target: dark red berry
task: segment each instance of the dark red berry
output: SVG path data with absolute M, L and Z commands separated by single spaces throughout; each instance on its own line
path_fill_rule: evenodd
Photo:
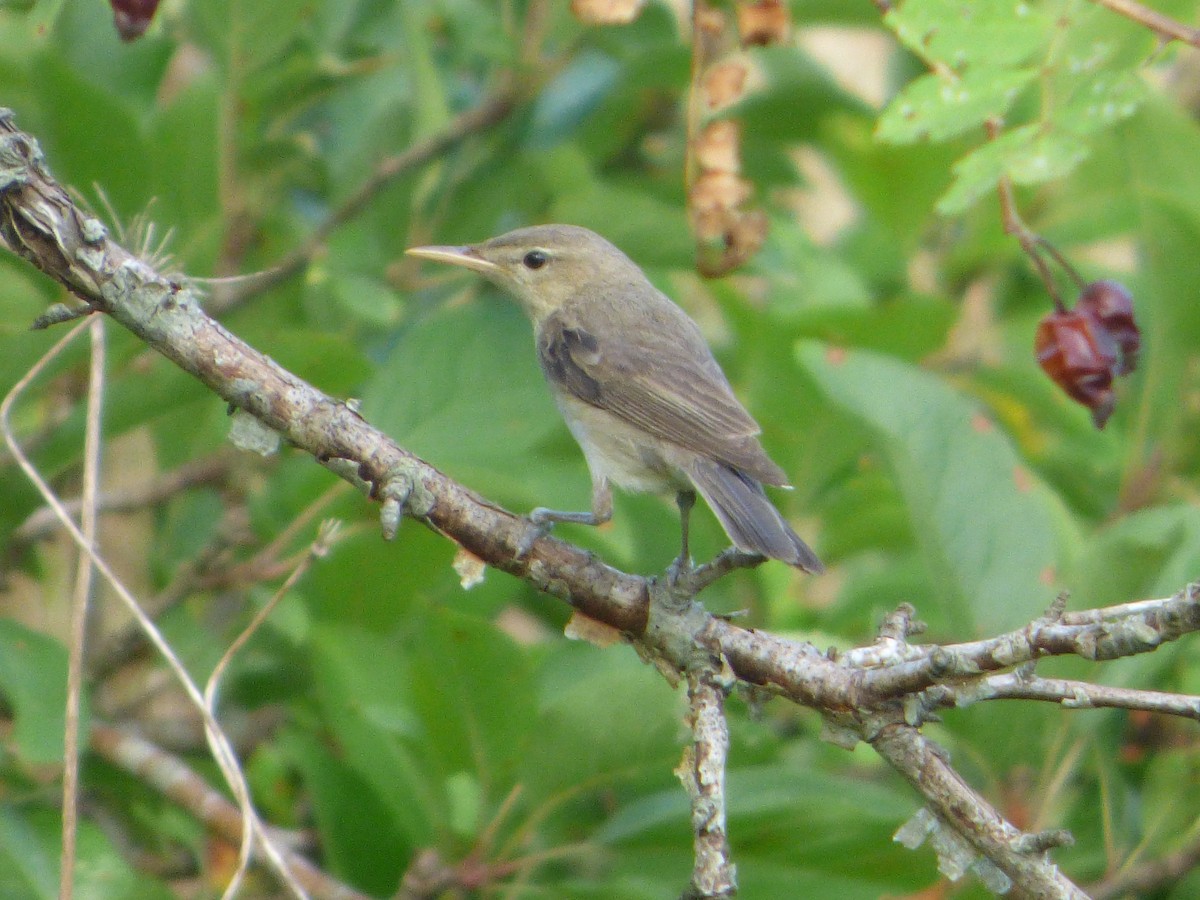
M 1043 370 L 1071 397 L 1091 409 L 1096 428 L 1103 428 L 1113 410 L 1115 403 L 1112 382 L 1117 360 L 1115 343 L 1092 316 L 1073 310 L 1051 312 L 1039 324 L 1035 339 L 1036 356 Z
M 1086 285 L 1079 296 L 1075 309 L 1090 316 L 1100 323 L 1119 349 L 1120 355 L 1115 375 L 1124 375 L 1135 370 L 1140 346 L 1140 333 L 1134 317 L 1132 296 L 1123 284 L 1109 280 L 1100 280 Z
M 109 0 L 114 12 L 114 24 L 122 40 L 127 42 L 135 40 L 141 36 L 148 28 L 159 4 L 159 0 Z

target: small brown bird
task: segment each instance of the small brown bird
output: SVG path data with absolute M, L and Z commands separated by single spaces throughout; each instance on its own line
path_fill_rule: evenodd
M 815 574 L 824 570 L 814 552 L 797 536 L 765 494 L 762 485 L 787 486 L 786 474 L 766 455 L 758 439 L 761 429 L 739 402 L 695 323 L 648 280 L 639 267 L 611 243 L 587 229 L 565 225 L 547 225 L 516 230 L 475 245 L 418 247 L 406 251 L 411 255 L 473 269 L 515 297 L 533 323 L 539 362 L 559 408 L 587 459 L 593 483 L 592 512 L 566 512 L 537 507 L 529 516 L 537 524 L 564 522 L 598 525 L 612 518 L 612 483 L 634 492 L 674 493 L 681 513 L 683 542 L 678 568 L 688 566 L 688 518 L 697 491 L 705 498 L 734 544 L 741 550 L 776 559 Z

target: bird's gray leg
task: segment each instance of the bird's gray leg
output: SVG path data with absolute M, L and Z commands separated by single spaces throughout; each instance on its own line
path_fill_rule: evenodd
M 593 479 L 592 511 L 588 512 L 560 511 L 539 506 L 530 512 L 529 518 L 537 529 L 531 530 L 518 549 L 519 557 L 525 556 L 538 538 L 546 534 L 554 524 L 560 522 L 593 526 L 599 526 L 611 520 L 613 513 L 613 501 L 612 490 L 607 477 L 599 476 Z
M 691 561 L 689 547 L 689 530 L 690 514 L 696 500 L 696 492 L 689 490 L 681 490 L 676 495 L 676 502 L 679 509 L 681 521 L 681 550 L 679 555 L 668 570 L 669 577 L 673 583 L 691 570 Z

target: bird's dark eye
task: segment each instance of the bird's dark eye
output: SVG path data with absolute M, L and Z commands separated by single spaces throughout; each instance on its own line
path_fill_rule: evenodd
M 523 257 L 523 264 L 528 268 L 534 270 L 542 268 L 548 261 L 548 256 L 544 251 L 538 250 L 531 250 Z

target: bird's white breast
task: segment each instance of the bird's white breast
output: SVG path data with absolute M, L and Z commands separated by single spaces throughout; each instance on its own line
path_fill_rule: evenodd
M 675 450 L 604 410 L 589 405 L 559 391 L 554 391 L 556 402 L 568 426 L 584 453 L 593 477 L 602 476 L 623 489 L 635 492 L 670 493 L 690 486 L 679 466 Z

